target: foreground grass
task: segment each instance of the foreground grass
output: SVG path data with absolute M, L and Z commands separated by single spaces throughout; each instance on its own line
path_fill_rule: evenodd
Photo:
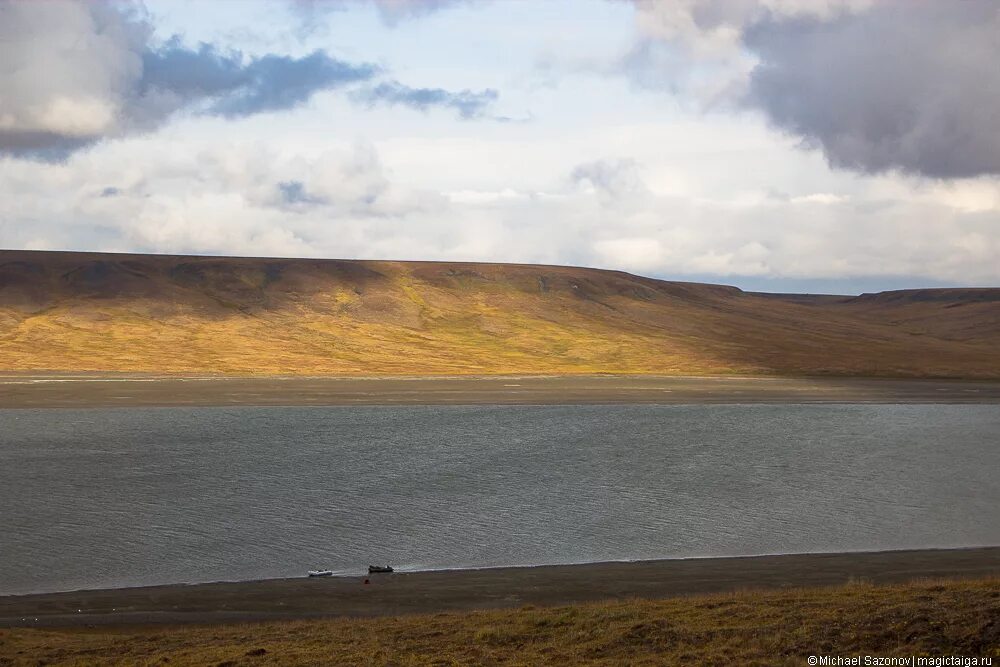
M 658 600 L 632 600 L 558 607 L 368 619 L 342 619 L 214 626 L 154 627 L 134 629 L 0 630 L 0 665 L 263 665 L 641 665 L 692 664 L 803 665 L 808 654 L 831 654 L 1000 656 L 1000 577 L 971 580 L 929 581 L 883 586 L 855 583 L 841 587 L 729 593 Z

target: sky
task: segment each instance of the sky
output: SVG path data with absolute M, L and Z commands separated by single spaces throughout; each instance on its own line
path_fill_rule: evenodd
M 850 293 L 918 287 L 1000 286 L 1000 2 L 918 0 L 318 0 L 89 2 L 82 0 L 0 0 L 0 248 L 409 260 L 493 261 L 593 266 L 670 279 L 707 281 L 766 291 Z

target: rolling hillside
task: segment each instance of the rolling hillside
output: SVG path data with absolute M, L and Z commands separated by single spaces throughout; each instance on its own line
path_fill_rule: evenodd
M 233 374 L 481 374 L 504 373 L 814 374 L 1000 378 L 1000 289 L 910 290 L 849 297 L 756 294 L 725 286 L 661 281 L 613 271 L 536 265 L 233 258 L 15 251 L 0 251 L 0 369 L 11 371 L 65 370 L 70 371 L 207 372 Z

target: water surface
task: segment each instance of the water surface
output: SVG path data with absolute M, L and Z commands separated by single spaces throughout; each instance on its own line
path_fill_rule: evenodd
M 320 566 L 355 573 L 369 563 L 388 562 L 403 569 L 496 566 L 626 559 L 993 545 L 1000 543 L 1000 409 L 993 405 L 619 405 L 615 406 L 472 406 L 89 409 L 0 410 L 0 593 L 292 576 Z

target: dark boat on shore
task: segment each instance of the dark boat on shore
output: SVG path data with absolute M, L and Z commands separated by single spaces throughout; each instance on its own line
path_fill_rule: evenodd
M 391 573 L 395 571 L 391 566 L 387 565 L 383 566 L 369 565 L 368 570 L 369 574 L 382 573 Z

